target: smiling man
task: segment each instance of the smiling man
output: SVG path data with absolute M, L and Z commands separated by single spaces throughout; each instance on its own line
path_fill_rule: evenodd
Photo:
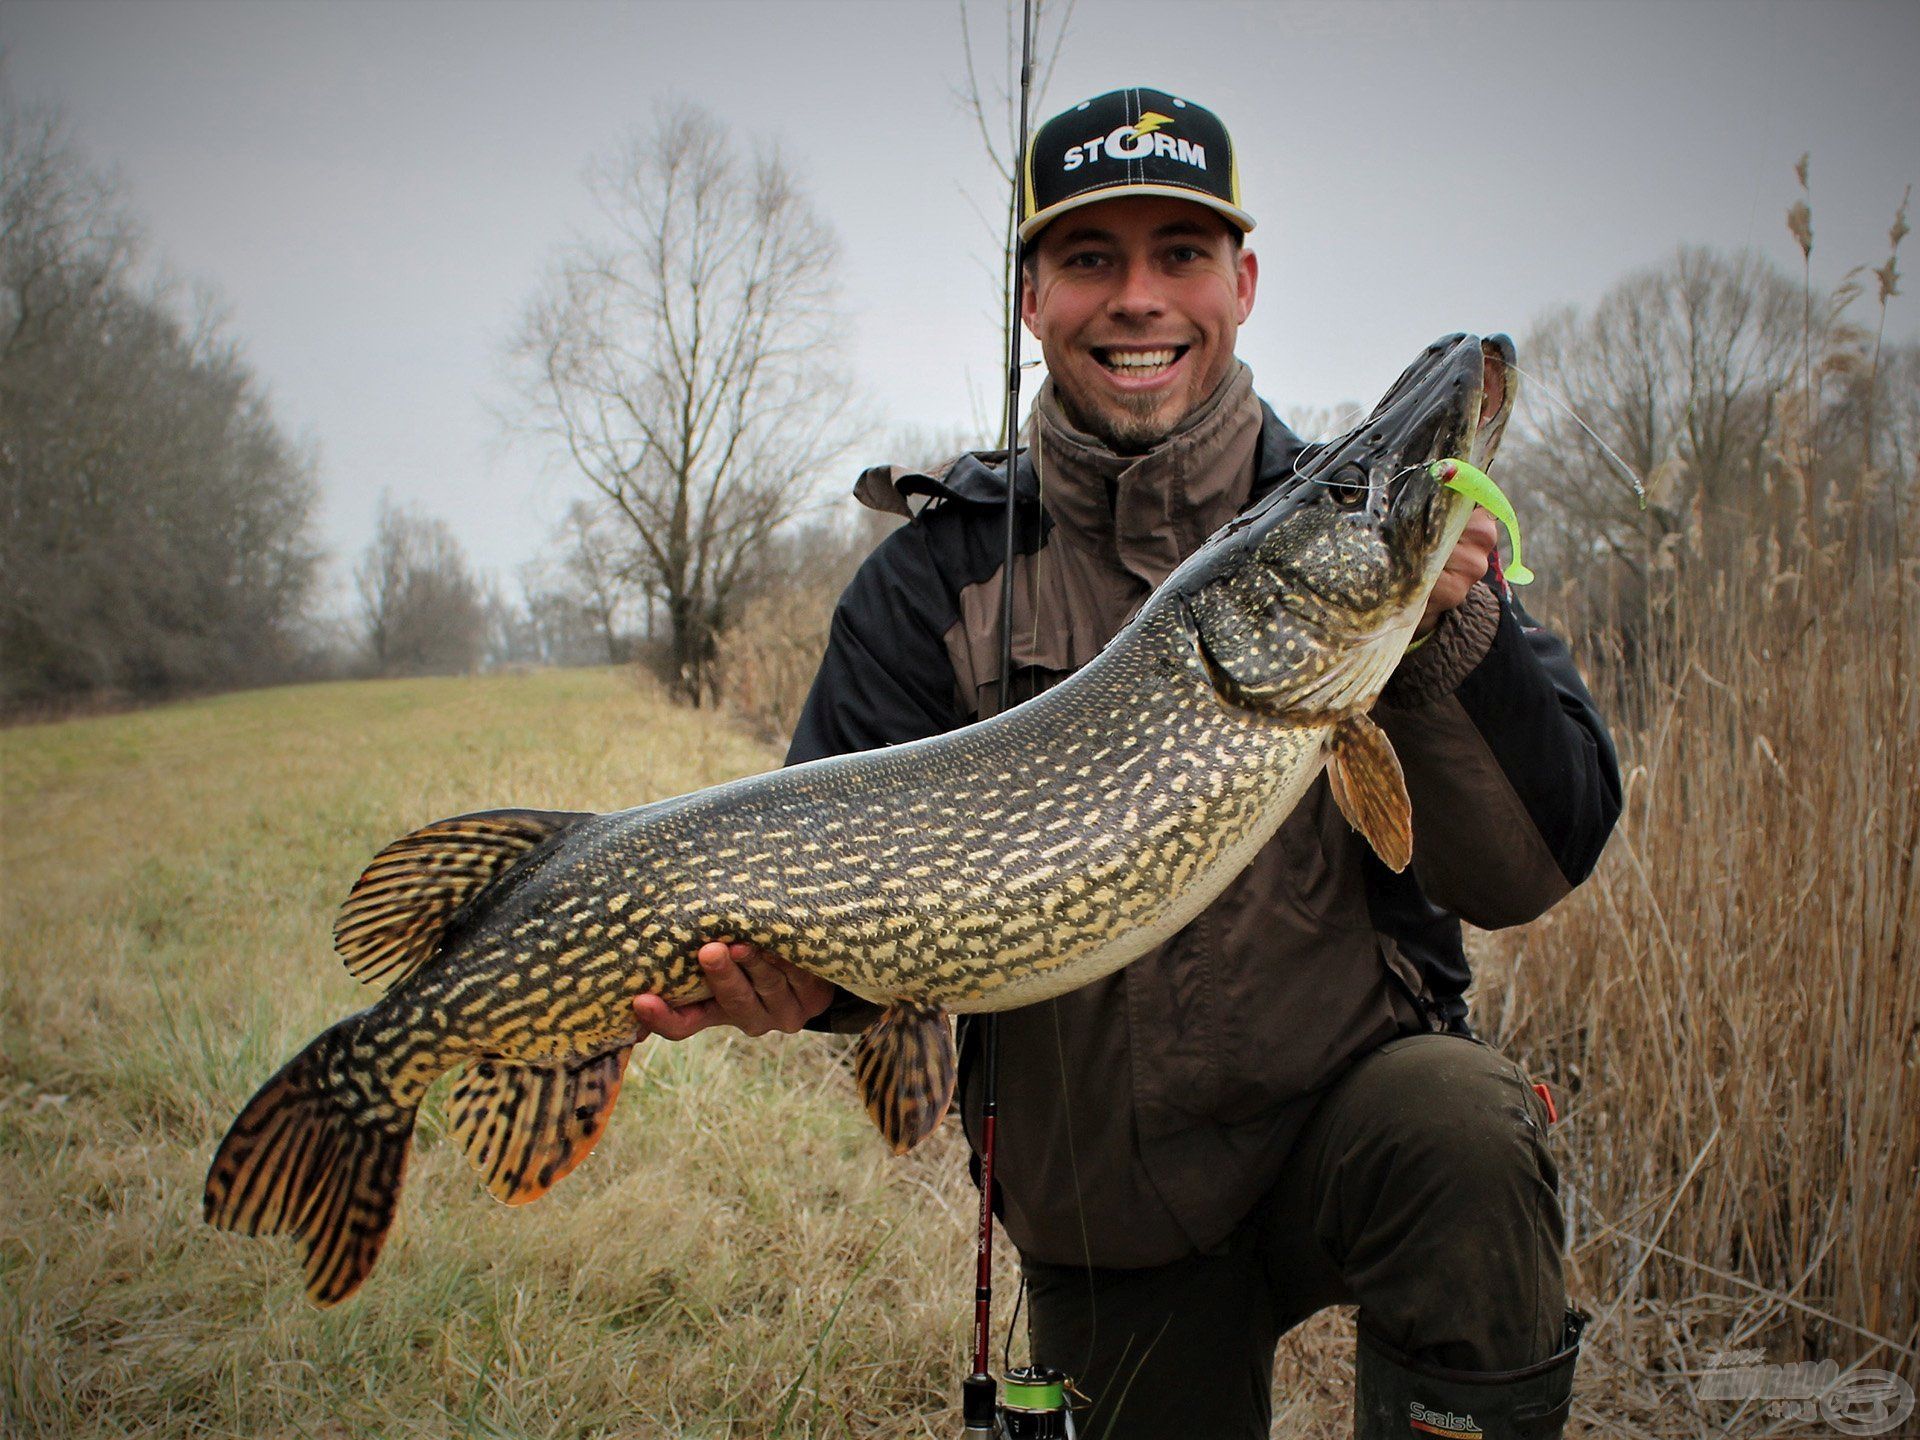
M 1145 196 L 1099 201 L 1060 219 L 1037 234 L 1023 294 L 1023 320 L 1042 341 L 1056 395 L 1079 424 L 1119 453 L 1139 453 L 1161 441 L 1215 392 L 1233 364 L 1236 332 L 1253 308 L 1258 269 L 1255 256 L 1239 244 L 1238 232 L 1183 199 Z
M 1110 978 L 1001 1018 L 997 1207 L 1020 1254 L 1031 1299 L 1033 1359 L 1069 1372 L 1096 1404 L 1080 1432 L 1115 1437 L 1266 1437 L 1275 1347 L 1284 1331 L 1328 1304 L 1359 1306 L 1358 1436 L 1558 1436 L 1567 1411 L 1579 1325 L 1567 1312 L 1547 1108 L 1513 1064 L 1469 1035 L 1460 922 L 1506 926 L 1534 918 L 1588 874 L 1618 813 L 1621 791 L 1610 740 L 1562 644 L 1527 620 L 1489 574 L 1495 531 L 1484 513 L 1469 526 L 1375 715 L 1399 753 L 1414 807 L 1415 861 L 1404 875 L 1388 871 L 1342 817 L 1322 779 L 1227 892 L 1176 937 Z M 1048 365 L 1012 479 L 1019 550 L 1007 575 L 1001 543 L 1009 478 L 1003 456 L 966 455 L 929 473 L 870 469 L 855 489 L 865 503 L 913 517 L 874 552 L 844 595 L 788 759 L 794 762 L 935 735 L 1002 709 L 997 623 L 1002 582 L 1012 583 L 1015 617 L 1011 701 L 1024 699 L 1085 665 L 1205 537 L 1292 476 L 1307 448 L 1256 395 L 1234 348 L 1259 282 L 1229 134 L 1204 107 L 1137 87 L 1096 97 L 1041 126 L 1026 157 L 1022 313 Z M 701 953 L 715 998 L 676 1012 L 652 995 L 635 1002 L 642 1030 L 677 1039 L 719 1022 L 757 1033 L 815 1023 L 857 1029 L 873 1012 L 771 954 L 714 943 Z M 980 1069 L 963 1025 L 961 1110 L 977 1138 Z

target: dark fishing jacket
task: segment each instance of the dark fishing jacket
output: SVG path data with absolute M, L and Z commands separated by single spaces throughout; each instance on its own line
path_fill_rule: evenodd
M 1621 807 L 1620 783 L 1612 743 L 1564 645 L 1484 580 L 1399 667 L 1374 712 L 1399 752 L 1414 810 L 1415 861 L 1403 875 L 1388 871 L 1332 804 L 1324 775 L 1245 872 L 1179 935 L 1109 978 L 1000 1018 L 999 1209 L 1018 1248 L 1044 1262 L 1124 1267 L 1155 1265 L 1218 1246 L 1275 1180 L 1317 1094 L 1361 1056 L 1401 1033 L 1467 1027 L 1462 919 L 1486 929 L 1530 921 L 1591 872 Z M 885 467 L 865 472 L 855 490 L 866 505 L 914 517 L 877 547 L 846 590 L 787 760 L 792 763 L 917 739 L 984 718 L 998 710 L 998 600 L 1005 522 L 1004 456 L 968 455 L 926 474 Z M 1174 496 L 1071 495 L 1050 474 L 1044 507 L 1028 450 L 1016 466 L 1014 701 L 1023 700 L 1084 665 L 1137 609 L 1147 590 L 1115 566 L 1115 513 L 1140 500 L 1184 555 L 1204 539 Z M 1293 476 L 1307 446 L 1264 406 L 1247 504 Z M 978 1136 L 978 1073 L 962 1023 L 962 1114 Z M 822 1019 L 831 1029 L 858 1028 L 872 1009 L 846 995 Z

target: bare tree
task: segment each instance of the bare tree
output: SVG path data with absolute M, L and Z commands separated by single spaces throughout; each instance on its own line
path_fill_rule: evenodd
M 555 665 L 622 664 L 635 658 L 637 640 L 630 622 L 640 587 L 634 577 L 635 547 L 624 519 L 602 502 L 598 505 L 582 500 L 570 505 L 544 553 L 520 568 L 523 608 L 515 618 L 516 645 L 511 658 Z
M 1502 464 L 1544 505 L 1566 561 L 1605 555 L 1638 576 L 1690 528 L 1708 549 L 1722 550 L 1747 531 L 1770 468 L 1777 464 L 1782 421 L 1780 399 L 1795 377 L 1802 340 L 1801 298 L 1792 282 L 1761 257 L 1687 247 L 1664 266 L 1631 274 L 1608 291 L 1589 316 L 1561 309 L 1536 326 L 1520 347 L 1523 361 L 1565 405 L 1534 396 L 1530 423 Z M 1629 470 L 1647 482 L 1648 505 L 1640 510 Z
M 633 548 L 628 577 L 664 597 L 670 628 L 672 684 L 679 695 L 697 705 L 711 699 L 710 663 L 740 586 L 771 535 L 801 510 L 823 468 L 846 451 L 846 381 L 837 360 L 834 276 L 838 244 L 777 155 L 741 156 L 721 124 L 698 109 L 682 107 L 592 173 L 591 184 L 612 238 L 574 248 L 551 271 L 513 346 L 532 430 L 562 445 L 574 466 L 626 525 Z
M 367 655 L 375 673 L 383 675 L 467 673 L 477 667 L 487 638 L 490 620 L 488 598 L 449 527 L 440 519 L 399 508 L 384 497 L 375 534 L 355 571 Z
M 623 544 L 613 516 L 584 502 L 575 502 L 568 510 L 559 534 L 562 544 L 558 564 L 566 593 L 596 630 L 604 643 L 606 663 L 617 664 L 627 659 L 628 643 L 620 625 L 636 589 L 636 559 L 633 545 Z

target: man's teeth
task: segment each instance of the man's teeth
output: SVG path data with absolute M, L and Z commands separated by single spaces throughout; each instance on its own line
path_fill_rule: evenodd
M 1160 370 L 1171 366 L 1180 354 L 1177 348 L 1125 351 L 1107 349 L 1101 355 L 1102 362 L 1107 368 L 1136 374 Z

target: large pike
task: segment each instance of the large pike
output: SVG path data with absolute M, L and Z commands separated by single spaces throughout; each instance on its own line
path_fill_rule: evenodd
M 887 1008 L 856 1044 L 855 1078 L 885 1138 L 903 1150 L 932 1131 L 952 1099 L 955 1063 L 946 1012 L 1003 1010 L 1057 995 L 1116 970 L 1174 933 L 1213 899 L 1272 835 L 1324 767 L 1344 812 L 1395 869 L 1411 856 L 1410 808 L 1391 746 L 1366 714 L 1398 661 L 1473 504 L 1434 476 L 1430 463 L 1451 458 L 1485 467 L 1511 410 L 1510 341 L 1454 335 L 1424 351 L 1362 425 L 1318 451 L 1299 476 L 1224 528 L 1169 578 L 1095 660 L 1060 686 L 989 721 L 915 743 L 813 762 L 606 816 L 507 809 L 440 821 L 391 843 L 352 887 L 333 934 L 351 974 L 391 986 L 377 1003 L 329 1028 L 265 1084 L 237 1118 L 210 1166 L 203 1207 L 211 1224 L 252 1234 L 292 1234 L 303 1247 L 309 1297 L 323 1305 L 348 1297 L 372 1270 L 394 1214 L 418 1107 L 432 1083 L 457 1068 L 450 1126 L 493 1195 L 510 1204 L 536 1199 L 582 1160 L 604 1131 L 636 1033 L 630 1001 L 645 990 L 685 1003 L 707 994 L 694 952 L 713 938 L 752 942 Z

